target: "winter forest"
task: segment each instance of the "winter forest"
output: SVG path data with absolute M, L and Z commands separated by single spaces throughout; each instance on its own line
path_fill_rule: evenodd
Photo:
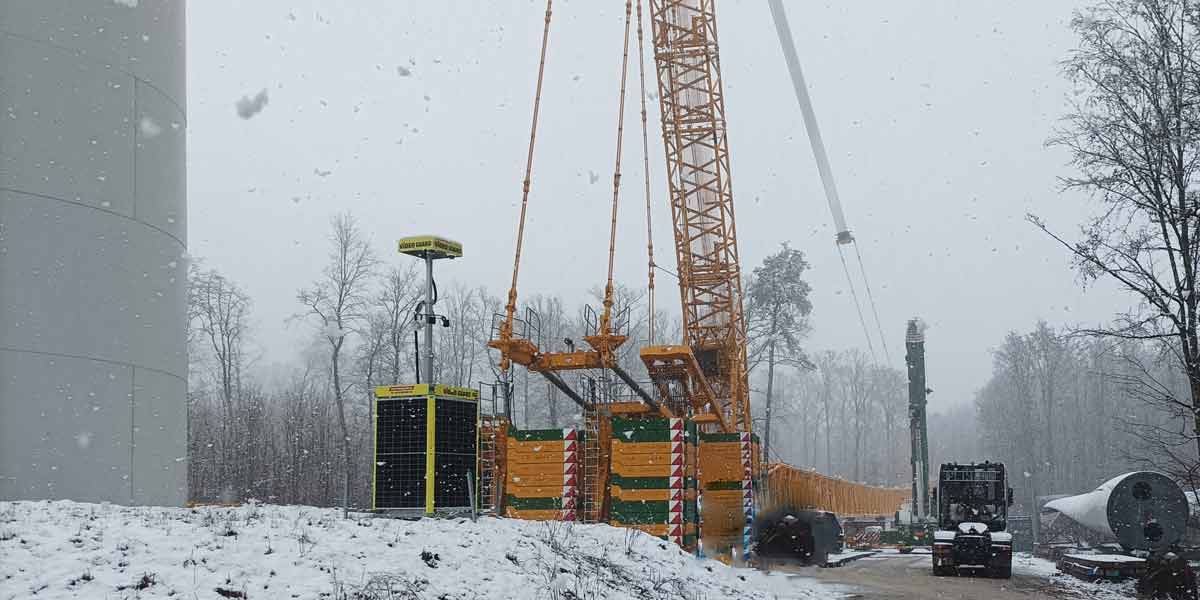
M 238 284 L 199 264 L 190 271 L 190 313 L 189 484 L 193 500 L 234 502 L 252 498 L 285 504 L 338 505 L 347 472 L 352 507 L 368 504 L 373 387 L 415 380 L 414 309 L 424 291 L 415 263 L 385 264 L 350 214 L 331 219 L 329 261 L 297 295 L 294 320 L 311 330 L 311 343 L 288 372 L 264 379 L 256 367 L 262 357 L 252 356 L 254 305 Z M 1061 331 L 1042 321 L 1029 333 L 1013 332 L 994 346 L 994 376 L 980 387 L 975 402 L 930 415 L 931 461 L 1000 459 L 1010 466 L 1020 505 L 1033 494 L 1069 493 L 1089 489 L 1116 471 L 1160 462 L 1173 446 L 1168 396 L 1182 384 L 1179 375 L 1164 368 L 1143 342 L 1110 343 Z M 785 245 L 751 272 L 746 286 L 752 394 L 756 425 L 771 458 L 864 483 L 905 486 L 910 478 L 907 384 L 904 372 L 876 365 L 865 351 L 814 351 L 803 344 L 811 312 L 803 253 Z M 439 311 L 451 319 L 450 327 L 435 329 L 437 381 L 482 389 L 485 411 L 503 411 L 495 356 L 485 346 L 493 334 L 493 316 L 504 308 L 498 294 L 487 288 L 452 282 L 441 285 Z M 510 412 L 517 428 L 578 427 L 582 416 L 573 402 L 537 376 L 517 372 Z M 526 304 L 538 316 L 541 345 L 557 349 L 583 337 L 583 304 L 600 302 L 598 289 L 590 299 L 535 296 Z M 616 292 L 631 340 L 648 341 L 650 331 L 644 291 L 621 285 Z M 656 342 L 681 339 L 679 317 L 660 310 L 653 317 Z M 632 342 L 623 348 L 622 361 L 627 371 L 646 375 Z M 1152 375 L 1161 389 L 1138 384 Z
M 414 310 L 423 293 L 423 276 L 412 262 L 384 261 L 350 214 L 331 219 L 328 262 L 314 276 L 313 284 L 296 291 L 295 321 L 311 330 L 311 343 L 288 372 L 264 379 L 258 366 L 263 357 L 252 356 L 254 305 L 239 285 L 200 263 L 190 272 L 189 486 L 193 500 L 233 502 L 253 498 L 272 502 L 320 505 L 339 505 L 345 473 L 349 473 L 351 506 L 368 504 L 373 387 L 415 381 Z M 814 352 L 803 346 L 810 313 L 803 252 L 784 245 L 750 274 L 746 286 L 752 394 L 756 426 L 772 458 L 819 469 L 850 479 L 880 484 L 906 483 L 908 428 L 904 375 L 897 370 L 876 367 L 863 352 Z M 497 291 L 452 282 L 440 285 L 438 311 L 451 319 L 450 328 L 435 328 L 435 378 L 441 383 L 482 388 L 485 411 L 503 411 L 495 356 L 485 346 L 493 334 L 493 316 L 504 308 Z M 511 417 L 518 428 L 551 428 L 579 426 L 579 407 L 539 377 L 516 372 Z M 560 349 L 583 336 L 585 303 L 598 304 L 603 293 L 596 289 L 592 298 L 533 297 L 523 304 L 536 313 L 542 348 Z M 650 330 L 644 290 L 621 284 L 616 291 L 617 305 L 631 341 L 647 342 Z M 659 343 L 682 339 L 678 314 L 659 309 L 654 316 L 654 340 Z M 629 372 L 646 376 L 634 342 L 624 345 L 620 361 Z

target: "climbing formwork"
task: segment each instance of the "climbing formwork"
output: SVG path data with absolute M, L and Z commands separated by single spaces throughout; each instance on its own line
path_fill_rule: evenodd
M 690 551 L 697 547 L 698 533 L 696 426 L 682 419 L 648 419 L 612 418 L 611 465 L 611 509 L 609 514 L 610 524 L 638 529 L 675 543 Z
M 701 433 L 699 449 L 699 481 L 702 507 L 701 522 L 706 553 L 717 555 L 729 555 L 733 553 L 744 556 L 750 545 L 750 533 L 753 523 L 761 471 L 759 439 L 755 434 L 747 432 Z
M 579 479 L 580 431 L 573 429 L 550 429 L 528 430 L 509 429 L 506 437 L 504 515 L 528 520 L 554 520 L 577 521 L 579 494 Z

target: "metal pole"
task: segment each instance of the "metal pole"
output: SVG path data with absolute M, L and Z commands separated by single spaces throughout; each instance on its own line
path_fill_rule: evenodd
M 433 361 L 434 357 L 433 342 L 433 323 L 435 319 L 433 288 L 433 257 L 427 253 L 425 257 L 426 269 L 425 304 L 426 309 L 425 320 L 425 334 L 424 338 L 425 350 L 425 358 L 423 367 L 425 384 L 433 384 Z
M 1029 511 L 1031 520 L 1031 532 L 1035 552 L 1037 547 L 1040 527 L 1040 512 L 1037 501 L 1036 488 L 1032 477 L 1032 473 L 1026 473 L 1026 483 L 1029 487 L 1030 499 L 1031 503 Z M 1032 470 L 1036 467 L 1030 467 Z
M 471 505 L 471 517 L 473 522 L 477 520 L 477 507 L 474 488 L 474 473 L 469 469 L 466 475 L 466 481 L 470 505 Z

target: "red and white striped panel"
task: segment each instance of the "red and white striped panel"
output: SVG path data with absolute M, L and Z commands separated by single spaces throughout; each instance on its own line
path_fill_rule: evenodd
M 747 552 L 749 548 L 754 516 L 753 473 L 751 434 L 747 432 L 740 432 L 739 439 L 740 443 L 741 459 L 743 469 L 742 494 L 744 516 L 743 539 L 743 552 Z
M 671 490 L 668 509 L 668 540 L 682 547 L 685 523 L 684 512 L 685 496 L 683 492 L 686 472 L 684 423 L 683 419 L 670 419 L 671 445 L 670 463 L 672 467 L 672 474 L 669 479 L 669 483 Z
M 562 502 L 562 521 L 575 521 L 577 512 L 579 475 L 579 447 L 577 431 L 572 429 L 563 429 L 563 479 Z

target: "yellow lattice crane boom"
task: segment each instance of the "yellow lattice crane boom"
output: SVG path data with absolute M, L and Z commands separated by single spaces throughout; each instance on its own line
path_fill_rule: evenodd
M 752 430 L 747 381 L 746 334 L 723 93 L 714 0 L 650 0 L 651 26 L 658 85 L 662 128 L 680 289 L 685 352 L 676 347 L 647 347 L 641 353 L 656 384 L 674 378 L 682 371 L 700 375 L 691 377 L 690 388 L 701 396 L 711 394 L 711 402 L 698 419 L 722 430 Z

